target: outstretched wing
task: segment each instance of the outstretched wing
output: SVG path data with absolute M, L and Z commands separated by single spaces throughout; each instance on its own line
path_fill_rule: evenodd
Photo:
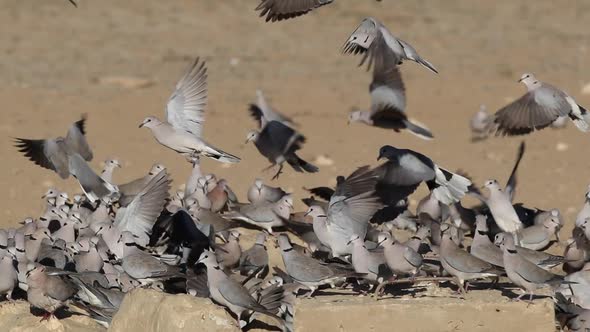
M 207 104 L 207 69 L 204 62 L 197 58 L 176 85 L 176 89 L 170 97 L 166 106 L 166 111 L 167 121 L 176 129 L 188 132 L 198 137 L 201 137 L 202 131 L 202 125 L 205 119 L 204 111 Z

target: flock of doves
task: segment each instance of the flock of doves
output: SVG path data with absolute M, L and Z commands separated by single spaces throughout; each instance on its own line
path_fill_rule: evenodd
M 57 172 L 63 179 L 74 176 L 84 193 L 69 197 L 67 193 L 51 188 L 43 197 L 47 206 L 39 219 L 26 218 L 20 228 L 0 230 L 0 290 L 10 301 L 18 292 L 48 320 L 66 304 L 80 308 L 107 327 L 127 292 L 139 286 L 209 298 L 233 314 L 243 329 L 258 315 L 271 316 L 282 330 L 293 330 L 294 299 L 298 296 L 312 297 L 320 287 L 350 288 L 359 294 L 393 292 L 404 284 L 454 282 L 463 297 L 471 280 L 488 279 L 493 282 L 476 287 L 498 287 L 498 279 L 507 279 L 531 301 L 539 288 L 550 288 L 562 323 L 574 331 L 590 329 L 590 265 L 585 265 L 590 251 L 590 190 L 562 257 L 544 251 L 560 241 L 559 232 L 564 223 L 558 209 L 540 210 L 513 203 L 518 167 L 526 149 L 524 143 L 519 147 L 516 162 L 504 188 L 495 179 L 484 182 L 489 194 L 483 195 L 466 176 L 445 169 L 426 156 L 412 150 L 383 146 L 376 156 L 385 162 L 376 167 L 361 166 L 346 177 L 338 176 L 336 188 L 322 187 L 308 189 L 313 196 L 303 199 L 309 210 L 294 214 L 292 195 L 257 178 L 247 193 L 247 203 L 240 202 L 225 180 L 201 171 L 200 158 L 207 157 L 223 163 L 237 163 L 241 159 L 206 142 L 201 136 L 207 102 L 207 69 L 204 61 L 196 59 L 178 82 L 165 107 L 165 121 L 149 115 L 139 126 L 149 128 L 158 143 L 183 155 L 193 167 L 184 189 L 170 196 L 170 179 L 165 167 L 156 163 L 145 176 L 125 184 L 113 185 L 111 176 L 120 163 L 109 159 L 99 175 L 86 163 L 94 157 L 85 137 L 86 117 L 71 125 L 65 137 L 39 140 L 16 138 L 16 147 L 37 165 Z M 415 61 L 437 74 L 436 68 L 374 18 L 366 18 L 347 40 L 342 52 L 362 55 L 362 62 L 373 68 L 370 111 L 352 111 L 348 120 L 395 131 L 406 130 L 426 140 L 434 137 L 428 129 L 406 116 L 404 85 L 398 68 L 404 60 Z M 537 80 L 531 73 L 520 77 L 528 93 L 492 115 L 478 113 L 470 123 L 477 139 L 491 135 L 522 135 L 571 119 L 579 130 L 588 131 L 588 112 L 562 90 Z M 297 156 L 305 141 L 292 120 L 271 108 L 259 90 L 256 102 L 248 109 L 259 126 L 246 137 L 277 171 L 273 179 L 280 177 L 285 162 L 298 172 L 318 172 L 318 168 Z M 329 0 L 263 0 L 256 9 L 271 22 L 296 17 L 333 1 Z M 240 244 L 240 227 L 261 228 L 252 247 L 244 249 Z M 408 197 L 424 182 L 430 193 L 419 201 L 415 215 L 408 210 Z M 270 267 L 266 244 L 270 242 L 280 249 L 285 269 Z M 460 205 L 465 194 L 478 198 L 483 204 L 470 208 Z M 397 240 L 397 228 L 413 234 L 407 241 Z M 552 272 L 560 264 L 566 276 Z

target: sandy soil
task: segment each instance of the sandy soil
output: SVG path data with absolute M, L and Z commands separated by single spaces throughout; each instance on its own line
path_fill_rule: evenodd
M 31 164 L 12 147 L 11 137 L 45 137 L 65 134 L 66 128 L 83 113 L 88 113 L 88 136 L 96 157 L 92 164 L 98 171 L 101 160 L 117 156 L 125 166 L 114 178 L 120 183 L 142 175 L 156 160 L 168 166 L 178 187 L 189 173 L 189 164 L 180 156 L 156 143 L 147 130 L 136 128 L 146 115 L 160 115 L 176 80 L 194 56 L 206 57 L 210 71 L 210 100 L 204 134 L 208 141 L 243 158 L 240 164 L 227 169 L 205 160 L 204 169 L 226 178 L 241 196 L 256 176 L 270 179 L 271 174 L 259 171 L 268 165 L 252 145 L 243 145 L 246 133 L 256 125 L 245 111 L 257 88 L 263 88 L 276 108 L 296 119 L 308 140 L 301 156 L 313 161 L 323 153 L 335 162 L 314 175 L 301 175 L 288 170 L 276 183 L 302 196 L 301 186 L 332 184 L 336 175 L 350 173 L 357 165 L 374 164 L 378 148 L 386 143 L 423 152 L 445 167 L 466 170 L 479 183 L 490 177 L 506 181 L 520 138 L 499 138 L 475 145 L 469 141 L 468 118 L 483 102 L 493 111 L 523 93 L 524 87 L 515 82 L 527 70 L 573 94 L 582 105 L 590 105 L 590 95 L 581 95 L 581 88 L 590 81 L 589 38 L 590 1 L 479 1 L 476 7 L 471 0 L 435 1 L 398 0 L 394 1 L 340 0 L 305 17 L 278 24 L 265 24 L 253 11 L 257 0 L 209 1 L 81 0 L 77 10 L 63 0 L 1 0 L 0 87 L 0 129 L 3 170 L 0 175 L 1 226 L 11 226 L 28 215 L 37 215 L 42 209 L 41 195 L 49 185 L 73 192 L 78 190 L 73 178 L 63 182 L 56 174 Z M 421 54 L 437 66 L 441 75 L 435 75 L 413 63 L 405 63 L 402 70 L 408 90 L 408 113 L 430 126 L 437 139 L 425 143 L 412 136 L 356 125 L 347 127 L 346 114 L 353 106 L 366 107 L 370 74 L 356 67 L 358 59 L 341 55 L 339 48 L 364 16 L 375 15 L 400 37 L 412 43 Z M 570 226 L 590 179 L 586 136 L 570 126 L 565 130 L 547 130 L 527 137 L 528 148 L 520 174 L 517 200 L 539 208 L 560 207 Z M 149 87 L 130 88 L 107 82 L 112 77 L 147 80 Z M 567 149 L 557 152 L 558 143 Z

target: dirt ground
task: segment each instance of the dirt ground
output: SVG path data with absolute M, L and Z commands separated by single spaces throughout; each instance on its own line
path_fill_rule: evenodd
M 508 0 L 488 1 L 454 0 L 444 1 L 404 0 L 339 0 L 302 18 L 281 23 L 265 23 L 253 12 L 257 0 L 191 1 L 100 0 L 96 1 L 80 0 L 77 10 L 65 0 L 0 0 L 0 98 L 2 105 L 0 116 L 0 151 L 4 161 L 0 178 L 1 226 L 12 226 L 27 216 L 36 216 L 44 206 L 40 197 L 50 185 L 75 193 L 78 189 L 74 179 L 63 181 L 55 174 L 32 164 L 16 151 L 10 137 L 40 138 L 65 134 L 67 127 L 83 113 L 88 114 L 88 137 L 96 155 L 92 165 L 98 170 L 102 160 L 117 156 L 125 166 L 114 176 L 117 184 L 144 175 L 153 162 L 163 162 L 170 170 L 177 186 L 183 183 L 190 171 L 189 164 L 180 156 L 156 143 L 148 131 L 137 126 L 147 114 L 163 117 L 164 104 L 185 67 L 196 55 L 206 58 L 209 69 L 209 104 L 204 132 L 205 138 L 219 147 L 244 158 L 240 164 L 227 168 L 206 160 L 203 169 L 225 178 L 241 197 L 256 176 L 270 180 L 271 173 L 260 173 L 267 164 L 252 145 L 243 145 L 247 132 L 256 126 L 246 111 L 258 87 L 264 90 L 274 107 L 294 118 L 309 141 L 300 154 L 311 161 L 323 154 L 334 162 L 312 175 L 298 174 L 289 169 L 274 183 L 295 192 L 297 198 L 303 197 L 302 186 L 333 184 L 336 175 L 349 173 L 357 166 L 376 163 L 377 150 L 385 144 L 411 148 L 426 154 L 446 168 L 466 170 L 479 184 L 489 178 L 507 180 L 520 138 L 496 138 L 477 144 L 469 142 L 468 118 L 484 103 L 493 111 L 522 94 L 525 88 L 515 81 L 526 71 L 569 92 L 583 105 L 590 106 L 590 96 L 580 92 L 590 80 L 589 39 L 590 2 L 541 0 L 533 2 Z M 341 55 L 341 46 L 363 17 L 376 16 L 396 35 L 409 42 L 441 71 L 437 76 L 412 62 L 401 66 L 407 87 L 409 115 L 430 126 L 437 139 L 424 142 L 410 135 L 356 125 L 347 126 L 347 112 L 353 107 L 365 107 L 369 104 L 368 87 L 371 74 L 356 66 L 359 59 Z M 527 150 L 519 176 L 517 200 L 538 208 L 560 208 L 571 226 L 590 180 L 587 149 L 588 135 L 578 131 L 570 124 L 566 130 L 546 130 L 526 137 Z M 119 76 L 145 87 L 128 87 L 112 81 Z M 414 198 L 419 199 L 423 189 Z

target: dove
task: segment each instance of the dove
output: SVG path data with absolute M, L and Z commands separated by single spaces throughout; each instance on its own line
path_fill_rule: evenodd
M 474 142 L 480 141 L 485 139 L 489 136 L 491 128 L 491 124 L 493 123 L 493 119 L 491 115 L 487 111 L 486 106 L 482 104 L 479 109 L 472 117 L 470 120 L 470 127 L 472 135 L 471 141 Z
M 451 225 L 445 223 L 441 225 L 442 238 L 442 242 L 440 246 L 440 258 L 441 264 L 445 271 L 454 277 L 461 292 L 465 295 L 467 291 L 468 285 L 464 287 L 464 283 L 469 280 L 490 277 L 496 277 L 502 273 L 491 264 L 472 255 L 458 247 L 451 237 Z
M 74 256 L 74 260 L 77 272 L 100 272 L 103 267 L 104 263 L 96 247 L 96 243 L 94 241 L 90 241 L 88 250 L 84 252 L 79 252 Z M 96 238 L 96 242 L 98 242 L 98 238 Z
M 363 240 L 356 234 L 351 236 L 348 244 L 353 246 L 351 257 L 352 266 L 357 273 L 362 273 L 366 274 L 365 279 L 374 282 L 380 282 L 382 278 L 391 277 L 391 271 L 388 270 L 386 259 L 383 252 L 377 251 L 369 251 L 366 247 Z
M 114 225 L 120 232 L 128 231 L 137 237 L 136 242 L 143 246 L 147 245 L 153 226 L 161 212 L 169 196 L 170 183 L 171 181 L 165 171 L 160 171 L 134 198 L 128 206 L 120 208 L 117 212 Z
M 166 171 L 166 167 L 161 164 L 154 164 L 150 169 L 147 175 L 124 184 L 118 185 L 119 190 L 120 194 L 119 203 L 123 206 L 127 206 L 139 192 L 143 190 L 152 179 L 162 171 Z
M 450 214 L 449 208 L 450 207 L 440 202 L 432 193 L 430 193 L 419 201 L 416 209 L 416 213 L 418 216 L 423 213 L 429 215 L 431 219 L 443 221 L 447 220 Z
M 293 201 L 291 195 L 285 195 L 280 200 L 275 203 L 267 202 L 269 203 L 250 204 L 239 206 L 237 210 L 229 212 L 223 215 L 224 218 L 242 221 L 260 228 L 266 230 L 269 234 L 273 234 L 273 227 L 279 227 L 284 226 L 285 222 L 289 217 L 293 209 Z
M 556 218 L 556 223 L 557 223 L 555 235 L 557 241 L 559 242 L 560 240 L 559 234 L 559 230 L 563 227 L 564 223 L 562 216 L 559 210 L 560 209 L 550 209 L 552 210 L 545 211 L 541 211 L 537 214 L 535 215 L 534 220 L 535 225 L 543 224 L 547 219 L 552 218 Z
M 54 312 L 58 309 L 63 306 L 65 301 L 72 297 L 76 292 L 75 288 L 70 284 L 66 282 L 58 276 L 50 276 L 46 274 L 46 267 L 38 264 L 30 264 L 31 267 L 27 273 L 27 282 L 28 286 L 27 293 L 27 300 L 31 305 L 31 306 L 39 308 L 47 312 L 44 316 L 42 320 L 46 320 L 53 316 Z
M 257 99 L 256 103 L 250 104 L 249 107 L 249 112 L 252 118 L 258 122 L 258 127 L 262 128 L 272 121 L 277 121 L 282 123 L 292 128 L 296 126 L 293 120 L 277 111 L 270 106 L 261 90 L 256 90 Z
M 191 163 L 192 167 L 191 173 L 185 184 L 185 197 L 189 197 L 194 193 L 197 188 L 197 183 L 198 179 L 202 177 L 203 175 L 200 164 L 200 157 L 196 156 L 190 156 L 186 159 Z
M 413 249 L 399 242 L 389 233 L 384 232 L 379 235 L 379 245 L 383 246 L 383 251 L 387 265 L 391 270 L 395 277 L 402 276 L 409 276 L 413 278 L 418 274 L 423 260 L 421 255 Z
M 227 269 L 231 269 L 239 264 L 242 251 L 239 241 L 240 234 L 237 230 L 233 230 L 229 232 L 229 237 L 227 242 L 221 245 L 218 245 L 215 252 L 216 259 L 218 263 L 222 268 Z
M 253 204 L 263 203 L 268 202 L 276 202 L 288 193 L 284 191 L 278 187 L 274 187 L 268 186 L 264 184 L 262 179 L 256 179 L 252 186 L 249 189 L 247 195 L 248 201 Z
M 202 139 L 202 126 L 205 119 L 205 110 L 207 103 L 207 69 L 204 62 L 197 58 L 176 85 L 176 89 L 170 97 L 166 106 L 166 121 L 162 121 L 153 116 L 146 117 L 139 127 L 145 127 L 150 129 L 154 137 L 160 144 L 186 156 L 204 156 L 225 163 L 239 163 L 239 158 L 214 147 Z
M 121 233 L 121 240 L 124 244 L 124 252 L 121 266 L 124 272 L 134 279 L 163 279 L 181 276 L 180 269 L 177 267 L 169 265 L 161 261 L 150 254 L 141 250 L 137 243 L 135 243 L 133 234 L 127 231 Z
M 266 240 L 266 234 L 262 232 L 257 234 L 255 243 L 248 249 L 242 252 L 239 261 L 239 267 L 241 275 L 249 275 L 255 272 L 261 268 L 268 267 L 269 263 L 269 258 L 267 249 L 265 244 Z
M 429 158 L 417 152 L 407 149 L 400 149 L 387 145 L 380 148 L 378 160 L 384 158 L 388 160 L 374 170 L 379 176 L 379 182 L 377 185 L 377 192 L 382 196 L 384 191 L 387 199 L 381 198 L 388 202 L 398 201 L 406 197 L 417 189 L 421 182 L 425 182 L 433 195 L 439 201 L 444 204 L 450 204 L 458 201 L 467 193 L 469 185 L 471 187 L 471 181 L 460 175 L 452 173 L 440 167 Z M 393 200 L 388 196 L 392 194 L 395 198 Z
M 0 258 L 0 294 L 6 295 L 7 300 L 12 301 L 12 294 L 13 290 L 17 287 L 18 281 L 18 277 L 17 272 L 14 265 L 13 258 L 11 254 L 7 254 Z
M 556 317 L 562 328 L 567 327 L 567 331 L 577 332 L 590 331 L 590 310 L 582 307 L 579 305 L 572 303 L 571 300 L 566 299 L 564 295 L 560 293 L 556 293 L 554 299 L 556 307 Z
M 262 314 L 270 317 L 276 320 L 282 326 L 284 326 L 284 321 L 270 310 L 254 299 L 247 289 L 237 281 L 227 276 L 215 260 L 215 256 L 206 249 L 198 259 L 197 263 L 203 263 L 207 268 L 207 278 L 209 289 L 211 299 L 215 302 L 228 308 L 238 319 L 240 328 L 244 328 L 248 322 L 242 315 L 250 311 Z M 263 302 L 261 298 L 259 302 Z
M 253 142 L 260 154 L 267 158 L 271 164 L 267 169 L 273 168 L 276 164 L 280 166 L 277 172 L 273 177 L 273 180 L 278 178 L 282 171 L 285 161 L 297 172 L 303 172 L 314 173 L 320 170 L 315 166 L 300 158 L 296 153 L 306 141 L 305 137 L 292 128 L 280 121 L 270 121 L 263 126 L 260 130 L 252 130 L 247 135 L 246 143 Z
M 306 297 L 312 297 L 318 287 L 324 285 L 328 285 L 335 287 L 336 283 L 343 281 L 348 277 L 364 277 L 366 274 L 358 273 L 353 270 L 346 269 L 342 266 L 333 264 L 326 264 L 306 256 L 295 251 L 287 235 L 281 233 L 278 238 L 278 243 L 281 250 L 282 259 L 288 274 L 295 282 L 304 286 L 310 290 Z
M 313 217 L 313 228 L 320 241 L 326 246 L 330 248 L 333 257 L 341 257 L 351 254 L 352 246 L 346 245 L 352 235 L 359 235 L 363 240 L 366 235 L 370 218 L 383 206 L 375 195 L 374 188 L 377 180 L 377 176 L 367 165 L 356 170 L 342 182 L 338 184 L 334 193 L 330 199 L 327 214 L 322 216 L 320 207 L 310 207 L 309 212 L 319 211 Z
M 518 99 L 497 111 L 493 116 L 496 135 L 523 135 L 528 134 L 534 131 L 543 129 L 549 126 L 556 120 L 561 117 L 568 116 L 580 131 L 588 132 L 590 128 L 588 121 L 590 121 L 588 111 L 577 103 L 571 96 L 559 89 L 547 83 L 541 82 L 532 73 L 526 73 L 521 76 L 518 82 L 522 82 L 527 89 L 526 93 Z
M 28 261 L 33 262 L 37 260 L 43 239 L 48 239 L 52 241 L 48 228 L 38 228 L 35 232 L 26 239 L 25 246 L 26 257 Z
M 484 261 L 496 266 L 503 267 L 503 263 L 502 250 L 491 241 L 489 237 L 489 232 L 487 224 L 487 217 L 484 215 L 476 215 L 476 227 L 472 243 L 470 249 L 470 254 Z
M 45 139 L 35 140 L 19 138 L 15 138 L 15 146 L 33 162 L 42 167 L 55 171 L 60 177 L 64 179 L 68 178 L 71 173 L 69 166 L 68 160 L 71 155 L 80 155 L 83 160 L 90 161 L 93 159 L 93 155 L 85 137 L 86 132 L 85 130 L 86 116 L 82 116 L 81 120 L 74 123 L 69 129 L 65 138 L 61 137 L 53 139 Z
M 545 220 L 542 224 L 534 225 L 525 228 L 518 231 L 517 235 L 520 246 L 526 248 L 534 250 L 545 250 L 551 243 L 551 238 L 558 233 L 558 229 L 561 225 L 557 216 L 552 216 Z
M 121 168 L 120 162 L 116 159 L 109 159 L 104 162 L 104 164 L 105 164 L 100 176 L 103 180 L 109 183 L 113 183 L 113 173 L 116 167 L 117 168 Z
M 418 229 L 413 236 L 404 243 L 402 244 L 412 249 L 417 252 L 421 251 L 420 250 L 420 247 L 426 240 L 431 234 L 431 229 L 429 226 L 425 225 L 421 225 Z
M 94 172 L 82 157 L 78 154 L 75 154 L 68 156 L 68 164 L 69 171 L 73 177 L 75 177 L 87 198 L 92 203 L 104 197 L 113 195 L 118 193 L 118 187 L 105 181 Z
M 570 274 L 579 270 L 582 269 L 586 261 L 590 260 L 590 240 L 586 237 L 583 228 L 575 227 L 572 232 L 572 238 L 567 241 L 567 245 L 564 251 L 565 260 L 563 267 L 564 272 Z
M 433 134 L 426 128 L 413 120 L 409 119 L 406 113 L 406 103 L 405 86 L 403 82 L 401 74 L 398 68 L 398 60 L 396 55 L 393 50 L 384 43 L 377 43 L 374 48 L 374 52 L 381 55 L 382 59 L 375 62 L 372 81 L 369 87 L 371 99 L 371 104 L 368 111 L 358 110 L 349 113 L 348 118 L 349 123 L 357 122 L 376 127 L 397 131 L 406 130 L 422 139 L 429 140 L 433 138 Z
M 437 69 L 429 62 L 420 56 L 416 50 L 408 43 L 396 37 L 380 22 L 376 19 L 371 17 L 366 17 L 351 35 L 345 43 L 342 50 L 346 54 L 363 54 L 360 65 L 364 64 L 369 59 L 369 68 L 373 63 L 378 64 L 388 60 L 389 57 L 393 58 L 393 62 L 399 65 L 406 60 L 410 60 L 418 63 L 435 73 L 438 73 Z
M 259 17 L 265 17 L 266 22 L 270 21 L 274 22 L 301 16 L 319 7 L 332 3 L 334 0 L 261 0 L 260 4 L 256 7 L 255 11 L 260 11 Z
M 211 204 L 210 209 L 213 212 L 219 212 L 225 208 L 229 200 L 228 195 L 228 187 L 226 179 L 222 179 L 217 182 L 217 184 L 207 193 L 207 197 Z
M 522 289 L 523 293 L 516 299 L 519 300 L 528 293 L 529 295 L 529 301 L 532 301 L 534 291 L 547 285 L 552 286 L 558 286 L 564 282 L 563 277 L 552 273 L 541 268 L 519 255 L 515 246 L 513 237 L 505 233 L 496 235 L 495 243 L 499 245 L 503 252 L 503 260 L 506 273 L 511 282 Z
M 584 204 L 579 212 L 576 217 L 575 225 L 579 227 L 587 218 L 590 218 L 590 184 L 585 195 L 585 199 Z

